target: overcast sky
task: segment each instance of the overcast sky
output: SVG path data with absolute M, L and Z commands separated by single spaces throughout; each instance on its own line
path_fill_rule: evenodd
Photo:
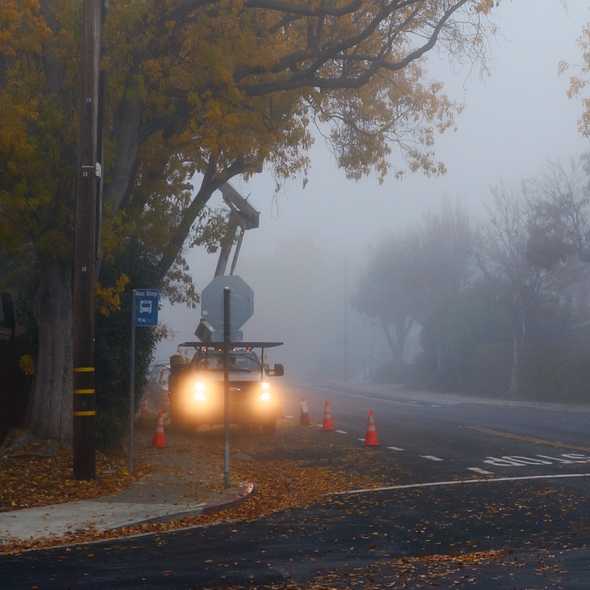
M 548 160 L 566 160 L 588 150 L 588 142 L 578 134 L 576 124 L 581 112 L 580 102 L 566 98 L 567 76 L 557 75 L 560 60 L 579 63 L 578 37 L 585 22 L 590 21 L 590 8 L 585 0 L 504 0 L 494 19 L 498 27 L 498 35 L 490 42 L 489 77 L 468 65 L 449 64 L 437 54 L 429 59 L 431 77 L 444 83 L 450 96 L 466 106 L 458 121 L 458 131 L 438 139 L 437 154 L 446 164 L 449 172 L 440 179 L 411 175 L 400 181 L 389 177 L 381 186 L 373 177 L 357 182 L 347 180 L 320 138 L 313 149 L 309 183 L 303 191 L 300 179 L 287 184 L 277 196 L 271 175 L 263 174 L 248 183 L 234 183 L 261 212 L 261 228 L 247 234 L 238 271 L 256 290 L 256 315 L 247 326 L 247 336 L 285 339 L 288 344 L 281 359 L 299 371 L 312 370 L 317 358 L 325 359 L 325 347 L 348 347 L 343 338 L 353 336 L 359 320 L 344 305 L 354 288 L 355 278 L 372 247 L 386 232 L 399 231 L 416 223 L 427 210 L 439 208 L 442 199 L 458 199 L 476 216 L 492 185 L 500 182 L 517 186 L 522 179 L 539 174 Z M 200 312 L 188 310 L 183 306 L 165 307 L 161 317 L 174 333 L 174 337 L 161 345 L 158 356 L 165 359 L 182 339 L 192 338 Z M 212 278 L 216 257 L 195 250 L 189 254 L 194 281 L 200 289 Z M 343 317 L 348 328 L 342 331 Z M 345 349 L 342 359 L 351 353 Z

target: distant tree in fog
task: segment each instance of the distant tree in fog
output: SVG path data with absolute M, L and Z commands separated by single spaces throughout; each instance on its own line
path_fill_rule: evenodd
M 532 263 L 548 269 L 571 256 L 575 256 L 582 261 L 590 262 L 590 188 L 588 179 L 590 175 L 590 153 L 578 160 L 572 160 L 568 167 L 558 163 L 550 163 L 546 172 L 543 176 L 528 182 L 525 186 L 532 214 L 530 222 L 529 258 Z
M 414 323 L 423 326 L 429 324 L 431 337 L 435 344 L 437 365 L 441 366 L 444 361 L 447 333 L 438 319 L 444 315 L 444 311 L 469 282 L 473 272 L 472 260 L 474 235 L 467 216 L 459 207 L 446 204 L 438 214 L 428 214 L 421 225 L 404 236 L 392 236 L 380 244 L 361 280 L 355 302 L 357 309 L 362 313 L 378 320 L 383 329 L 393 357 L 394 365 L 401 366 L 408 335 Z
M 382 329 L 391 352 L 394 366 L 398 369 L 403 363 L 407 338 L 413 324 L 415 313 L 414 286 L 416 277 L 412 255 L 416 241 L 413 236 L 403 237 L 391 236 L 378 247 L 365 272 L 353 301 L 353 305 L 363 314 L 376 320 Z
M 530 317 L 541 302 L 544 289 L 547 285 L 548 271 L 540 266 L 531 264 L 529 252 L 530 232 L 534 217 L 534 209 L 531 201 L 526 199 L 524 195 L 514 194 L 501 187 L 492 190 L 493 199 L 488 211 L 488 219 L 482 230 L 477 256 L 480 270 L 490 280 L 500 285 L 501 293 L 499 303 L 506 305 L 510 311 L 512 334 L 512 362 L 510 377 L 509 393 L 513 396 L 518 394 L 520 387 L 521 362 L 522 352 L 526 342 Z

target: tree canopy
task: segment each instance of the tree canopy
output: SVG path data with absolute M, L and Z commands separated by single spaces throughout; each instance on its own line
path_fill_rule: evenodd
M 455 52 L 480 53 L 486 31 L 485 19 L 492 2 L 471 0 L 418 0 L 309 2 L 258 0 L 127 0 L 109 3 L 105 21 L 103 72 L 106 83 L 105 134 L 105 254 L 133 230 L 159 252 L 161 277 L 166 275 L 198 221 L 206 222 L 205 206 L 213 191 L 236 174 L 252 175 L 265 163 L 280 178 L 307 170 L 312 122 L 319 124 L 346 173 L 354 179 L 375 170 L 381 177 L 393 166 L 396 173 L 403 172 L 403 158 L 411 169 L 437 174 L 445 170 L 433 154 L 434 136 L 452 126 L 458 108 L 445 97 L 440 84 L 428 81 L 420 58 L 438 43 Z M 0 245 L 38 260 L 69 256 L 78 117 L 77 59 L 80 3 L 74 0 L 9 0 L 0 10 L 0 164 L 3 177 L 0 186 Z
M 423 57 L 437 45 L 449 53 L 479 57 L 484 49 L 492 0 L 121 0 L 106 3 L 103 51 L 103 178 L 102 269 L 117 260 L 122 250 L 140 253 L 153 286 L 164 286 L 170 298 L 197 298 L 182 252 L 184 247 L 217 240 L 224 227 L 224 215 L 207 207 L 213 192 L 238 174 L 247 178 L 266 167 L 278 180 L 307 172 L 315 128 L 329 142 L 340 166 L 350 178 L 408 170 L 437 174 L 445 171 L 434 155 L 435 136 L 453 127 L 459 107 L 446 97 L 440 84 L 427 78 Z M 68 424 L 59 414 L 69 410 L 71 349 L 66 335 L 58 343 L 53 335 L 71 330 L 70 271 L 80 103 L 78 74 L 81 0 L 5 0 L 0 7 L 0 264 L 36 292 L 39 333 L 38 377 L 34 399 L 43 401 L 35 414 L 43 424 L 52 413 L 51 425 L 43 433 L 63 438 Z M 102 279 L 114 281 L 115 291 L 105 304 L 116 301 L 123 284 L 113 273 L 103 272 Z

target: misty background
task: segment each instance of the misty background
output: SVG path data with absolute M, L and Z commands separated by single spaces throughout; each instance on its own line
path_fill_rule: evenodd
M 415 226 L 428 211 L 439 211 L 444 201 L 459 202 L 476 222 L 489 198 L 491 186 L 501 183 L 518 188 L 522 180 L 541 174 L 548 160 L 569 160 L 587 150 L 587 142 L 577 131 L 577 121 L 581 113 L 580 102 L 567 99 L 568 74 L 559 76 L 558 66 L 562 60 L 575 64 L 580 60 L 577 40 L 590 11 L 584 1 L 524 0 L 503 2 L 494 19 L 499 31 L 489 44 L 488 76 L 471 63 L 452 63 L 435 53 L 428 59 L 430 78 L 443 82 L 450 98 L 465 105 L 457 121 L 458 130 L 436 139 L 436 154 L 448 167 L 446 176 L 431 178 L 411 174 L 398 181 L 391 174 L 381 185 L 372 177 L 356 182 L 347 180 L 319 135 L 312 151 L 308 185 L 304 189 L 301 178 L 289 182 L 277 192 L 271 174 L 262 174 L 248 182 L 233 184 L 261 213 L 261 228 L 247 232 L 236 272 L 255 289 L 255 315 L 244 328 L 246 338 L 282 340 L 286 346 L 274 353 L 272 361 L 285 362 L 288 376 L 302 380 L 337 379 L 363 380 L 369 371 L 390 357 L 381 329 L 349 305 L 366 264 L 382 237 Z M 160 318 L 170 331 L 170 337 L 159 344 L 156 360 L 165 361 L 181 341 L 193 340 L 201 310 L 165 303 Z M 213 277 L 217 256 L 195 248 L 186 254 L 196 287 L 201 291 Z M 220 196 L 210 205 L 221 206 Z

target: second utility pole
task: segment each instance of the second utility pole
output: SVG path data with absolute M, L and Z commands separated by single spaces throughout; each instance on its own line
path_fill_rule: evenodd
M 81 52 L 80 67 L 81 91 L 79 162 L 80 167 L 78 176 L 74 236 L 73 291 L 73 340 L 74 370 L 73 429 L 73 468 L 75 480 L 90 480 L 96 477 L 95 319 L 96 270 L 98 249 L 99 189 L 102 173 L 98 152 L 99 136 L 99 84 L 103 7 L 103 0 L 82 0 Z

